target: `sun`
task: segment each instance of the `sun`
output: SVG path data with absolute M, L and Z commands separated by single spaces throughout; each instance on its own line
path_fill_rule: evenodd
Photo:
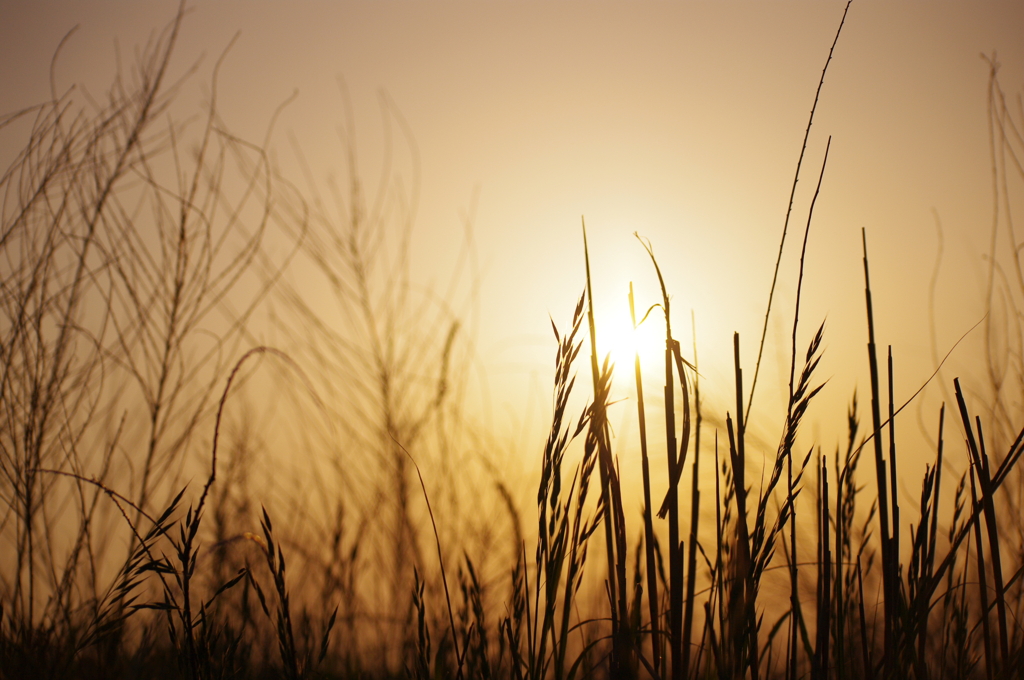
M 636 358 L 639 356 L 642 371 L 644 375 L 663 369 L 665 341 L 664 334 L 664 326 L 656 308 L 641 324 L 641 319 L 637 318 L 638 326 L 634 328 L 627 304 L 595 321 L 599 359 L 603 362 L 606 356 L 615 365 L 616 383 L 622 386 L 633 384 Z M 637 316 L 642 317 L 646 310 L 637 310 Z

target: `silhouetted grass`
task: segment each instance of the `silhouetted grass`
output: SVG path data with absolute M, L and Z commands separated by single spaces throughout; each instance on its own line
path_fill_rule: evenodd
M 640 320 L 665 324 L 663 409 L 650 408 L 639 354 L 633 366 L 640 439 L 639 461 L 614 456 L 608 412 L 615 367 L 600 353 L 592 286 L 601 276 L 583 236 L 584 282 L 567 327 L 551 321 L 556 345 L 550 429 L 540 454 L 534 537 L 505 479 L 481 477 L 453 457 L 459 447 L 485 449 L 485 435 L 465 443 L 468 417 L 459 396 L 468 361 L 456 313 L 409 298 L 405 233 L 396 260 L 385 257 L 386 197 L 367 205 L 349 147 L 350 183 L 332 214 L 311 183 L 308 196 L 274 173 L 262 150 L 224 133 L 211 103 L 189 166 L 176 154 L 185 129 L 155 127 L 175 91 L 163 81 L 184 12 L 142 55 L 136 81 L 117 80 L 104 108 L 77 108 L 69 95 L 4 119 L 34 117 L 24 152 L 3 175 L 0 247 L 5 265 L 0 301 L 0 678 L 469 678 L 574 680 L 578 678 L 1024 678 L 1024 529 L 1018 515 L 1024 431 L 1003 356 L 986 356 L 991 400 L 976 399 L 952 381 L 962 452 L 940 407 L 934 459 L 926 466 L 916 507 L 899 501 L 907 452 L 899 447 L 892 347 L 887 352 L 885 384 L 879 363 L 866 231 L 862 234 L 871 425 L 863 432 L 856 392 L 845 415 L 845 450 L 827 454 L 800 434 L 823 383 L 818 370 L 828 332 L 823 324 L 799 344 L 805 257 L 817 192 L 809 205 L 793 312 L 788 393 L 775 452 L 758 451 L 747 435 L 764 342 L 746 388 L 738 333 L 732 337 L 733 381 L 728 386 L 701 383 L 696 342 L 688 359 L 674 331 L 671 297 L 653 246 L 642 239 L 661 293 Z M 300 434 L 293 458 L 310 464 L 306 489 L 268 488 L 277 509 L 258 513 L 246 466 L 267 453 L 240 431 L 229 434 L 226 405 L 263 388 L 251 365 L 268 356 L 289 369 L 275 404 L 294 401 Z M 990 92 L 998 195 L 1020 171 L 1021 134 L 997 82 L 993 61 Z M 354 330 L 338 329 L 282 277 L 286 264 L 299 256 L 323 276 Z M 287 354 L 253 341 L 252 310 L 267 299 L 290 309 L 277 323 L 290 344 Z M 261 239 L 272 225 L 292 239 L 286 259 L 271 259 Z M 640 462 L 643 510 L 637 518 L 621 470 Z M 729 395 L 730 410 L 707 420 L 702 396 L 709 388 Z M 648 428 L 665 428 L 664 463 L 648 444 Z M 323 482 L 313 463 L 333 463 L 337 487 Z M 167 183 L 159 162 L 170 154 L 175 182 Z M 240 282 L 259 283 L 237 305 Z M 790 226 L 786 212 L 776 276 Z M 581 360 L 591 379 L 575 383 Z M 773 311 L 774 278 L 764 324 Z M 203 486 L 183 481 L 195 471 Z

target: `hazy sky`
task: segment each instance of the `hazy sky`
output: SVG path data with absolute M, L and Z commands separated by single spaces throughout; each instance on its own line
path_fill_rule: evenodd
M 546 399 L 553 347 L 548 314 L 563 326 L 584 282 L 580 218 L 586 216 L 601 318 L 625 318 L 628 281 L 636 281 L 639 306 L 657 302 L 654 274 L 633 231 L 651 240 L 666 276 L 680 336 L 689 337 L 689 310 L 694 310 L 706 377 L 728 396 L 728 357 L 734 330 L 742 333 L 745 365 L 753 363 L 792 178 L 818 79 L 843 12 L 842 2 L 288 2 L 205 0 L 191 3 L 175 64 L 179 72 L 205 53 L 194 83 L 208 89 L 212 63 L 240 30 L 221 72 L 217 100 L 225 123 L 241 137 L 260 142 L 275 108 L 297 89 L 300 97 L 284 111 L 272 140 L 283 168 L 295 170 L 289 138 L 293 134 L 317 176 L 345 167 L 335 129 L 344 112 L 337 82 L 341 76 L 353 101 L 359 156 L 369 177 L 376 177 L 382 134 L 377 93 L 384 89 L 413 132 L 421 170 L 413 259 L 419 280 L 446 283 L 470 211 L 480 266 L 479 355 L 490 381 L 494 413 L 503 413 L 535 379 Z M 986 102 L 989 66 L 979 55 L 998 53 L 1002 87 L 1015 98 L 1024 88 L 1024 2 L 875 2 L 854 0 L 831 64 L 812 129 L 779 290 L 780 314 L 768 336 L 788 337 L 796 279 L 796 254 L 828 136 L 832 145 L 808 247 L 801 345 L 827 316 L 825 376 L 833 376 L 825 404 L 840 410 L 855 386 L 865 386 L 861 227 L 867 227 L 881 345 L 893 343 L 898 367 L 897 398 L 909 396 L 931 371 L 927 288 L 938 253 L 937 215 L 944 234 L 937 344 L 942 353 L 981 316 L 981 272 L 992 216 Z M 101 94 L 115 69 L 115 39 L 127 64 L 136 47 L 174 15 L 176 2 L 15 2 L 0 3 L 0 110 L 7 112 L 47 99 L 50 58 L 64 33 L 79 25 L 56 67 L 58 85 L 82 82 Z M 772 344 L 765 382 L 778 385 L 785 345 Z M 408 149 L 397 149 L 395 167 L 410 169 Z M 9 154 L 17 140 L 6 135 L 0 153 Z

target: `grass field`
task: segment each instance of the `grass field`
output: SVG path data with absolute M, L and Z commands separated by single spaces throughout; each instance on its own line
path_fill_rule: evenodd
M 475 425 L 465 397 L 473 343 L 451 301 L 416 292 L 408 280 L 409 214 L 367 194 L 356 173 L 331 197 L 279 176 L 265 147 L 230 135 L 216 115 L 216 66 L 209 108 L 185 125 L 166 121 L 178 85 L 166 75 L 182 20 L 180 14 L 115 81 L 103 103 L 83 106 L 70 91 L 40 106 L 0 117 L 0 128 L 28 130 L 22 152 L 0 178 L 2 277 L 0 303 L 0 677 L 5 678 L 695 678 L 1024 678 L 1024 563 L 1021 311 L 1013 305 L 1024 286 L 1018 251 L 1001 269 L 991 257 L 984 374 L 953 383 L 953 399 L 934 414 L 934 451 L 905 451 L 898 434 L 905 404 L 894 401 L 892 351 L 876 343 L 871 296 L 899 295 L 870 287 L 870 230 L 862 234 L 869 386 L 836 419 L 847 444 L 835 452 L 805 442 L 808 410 L 825 382 L 818 369 L 829 330 L 799 314 L 804 260 L 816 193 L 801 231 L 787 216 L 778 252 L 803 236 L 795 308 L 779 311 L 774 289 L 749 293 L 767 301 L 765 316 L 792 314 L 786 411 L 770 450 L 748 438 L 765 337 L 741 339 L 759 350 L 755 366 L 741 366 L 740 337 L 724 338 L 735 359 L 731 384 L 707 384 L 661 273 L 671 258 L 638 236 L 660 286 L 661 300 L 633 317 L 664 329 L 664 354 L 657 366 L 614 366 L 601 355 L 591 288 L 602 272 L 591 264 L 583 229 L 581 294 L 570 318 L 553 320 L 555 356 L 549 435 L 537 448 L 536 506 L 521 510 L 517 491 L 484 451 L 495 443 Z M 1021 120 L 1001 91 L 993 66 L 989 100 L 997 201 L 1023 178 Z M 630 461 L 616 455 L 609 418 L 613 376 L 634 385 L 639 452 Z M 334 307 L 319 309 L 288 278 L 297 261 L 323 277 Z M 727 413 L 705 413 L 706 394 L 726 395 Z M 920 480 L 903 473 L 907 457 L 929 461 Z M 641 469 L 641 488 L 621 483 L 626 466 Z M 279 419 L 253 404 L 269 397 Z M 898 489 L 920 489 L 913 505 Z M 827 175 L 827 149 L 816 181 Z

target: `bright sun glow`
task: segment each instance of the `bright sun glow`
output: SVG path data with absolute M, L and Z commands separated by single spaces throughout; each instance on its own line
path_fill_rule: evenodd
M 597 346 L 601 361 L 608 355 L 615 366 L 616 384 L 621 388 L 633 384 L 635 357 L 639 354 L 643 373 L 647 375 L 663 366 L 664 358 L 664 328 L 659 310 L 655 309 L 643 324 L 633 330 L 628 308 L 603 320 L 597 319 Z M 637 316 L 641 318 L 647 309 L 637 309 Z

